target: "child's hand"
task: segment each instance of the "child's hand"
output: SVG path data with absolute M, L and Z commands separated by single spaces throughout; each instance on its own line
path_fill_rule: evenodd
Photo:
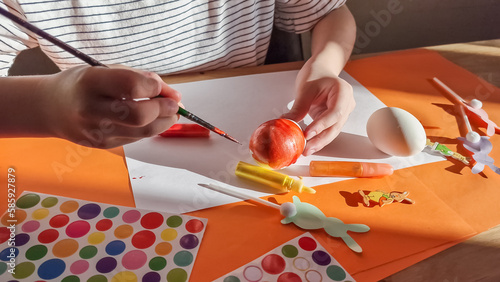
M 73 68 L 48 77 L 42 81 L 42 91 L 48 96 L 47 105 L 40 105 L 47 108 L 48 126 L 54 135 L 82 145 L 100 148 L 110 148 L 133 142 L 142 138 L 156 135 L 164 131 L 177 122 L 178 118 L 177 112 L 179 107 L 180 94 L 163 82 L 157 74 L 127 69 L 111 69 L 99 67 L 84 67 Z M 164 98 L 148 99 L 159 95 L 166 97 Z M 144 99 L 139 101 L 135 99 Z
M 355 107 L 355 103 L 352 86 L 344 80 L 333 74 L 325 73 L 313 73 L 306 64 L 300 72 L 297 78 L 297 94 L 295 102 L 290 112 L 283 115 L 283 117 L 298 121 L 302 120 L 308 113 L 314 120 L 304 131 L 307 140 L 306 147 L 303 154 L 307 156 L 315 152 L 320 150 L 338 136 L 349 115 Z

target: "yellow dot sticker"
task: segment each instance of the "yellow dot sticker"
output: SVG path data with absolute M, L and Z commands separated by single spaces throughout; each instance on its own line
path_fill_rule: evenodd
M 45 208 L 35 210 L 32 214 L 32 218 L 38 220 L 39 220 L 43 219 L 49 215 L 49 210 Z
M 112 277 L 111 282 L 137 282 L 138 280 L 137 275 L 130 271 L 123 271 L 116 274 L 116 275 Z
M 176 230 L 171 228 L 169 228 L 164 230 L 163 230 L 161 234 L 161 238 L 166 241 L 170 241 L 174 240 L 177 236 L 178 235 Z
M 105 239 L 105 234 L 102 232 L 94 232 L 88 236 L 88 243 L 94 245 L 96 245 L 102 243 Z

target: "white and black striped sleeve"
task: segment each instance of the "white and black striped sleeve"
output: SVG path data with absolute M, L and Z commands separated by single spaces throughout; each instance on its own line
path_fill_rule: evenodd
M 38 43 L 33 34 L 24 30 L 23 28 L 18 26 L 10 20 L 0 15 L 0 76 L 6 76 L 10 67 L 12 64 L 17 54 L 24 49 L 36 47 Z M 16 1 L 6 0 L 0 0 L 0 7 L 24 19 L 26 19 L 20 7 Z
M 275 23 L 276 27 L 282 30 L 299 34 L 311 30 L 318 21 L 329 13 L 345 4 L 346 0 L 276 0 Z

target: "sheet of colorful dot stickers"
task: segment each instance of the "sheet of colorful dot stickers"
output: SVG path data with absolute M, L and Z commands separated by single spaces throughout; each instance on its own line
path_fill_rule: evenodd
M 38 193 L 24 192 L 17 200 L 15 209 L 10 209 L 1 217 L 0 243 L 0 281 L 57 281 L 68 282 L 87 281 L 94 282 L 117 281 L 188 281 L 206 226 L 207 220 L 190 216 L 172 214 L 104 204 Z
M 355 281 L 344 269 L 318 242 L 310 233 L 305 233 L 295 238 L 267 253 L 255 260 L 216 280 L 224 282 L 249 282 L 260 281 L 297 282 L 306 281 L 310 282 L 329 281 Z

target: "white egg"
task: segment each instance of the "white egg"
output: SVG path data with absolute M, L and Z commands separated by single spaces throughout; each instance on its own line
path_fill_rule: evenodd
M 368 137 L 375 147 L 387 154 L 394 156 L 411 156 L 420 152 L 424 149 L 426 142 L 426 134 L 424 128 L 417 118 L 405 110 L 395 107 L 387 107 L 378 110 L 371 115 L 366 126 Z

